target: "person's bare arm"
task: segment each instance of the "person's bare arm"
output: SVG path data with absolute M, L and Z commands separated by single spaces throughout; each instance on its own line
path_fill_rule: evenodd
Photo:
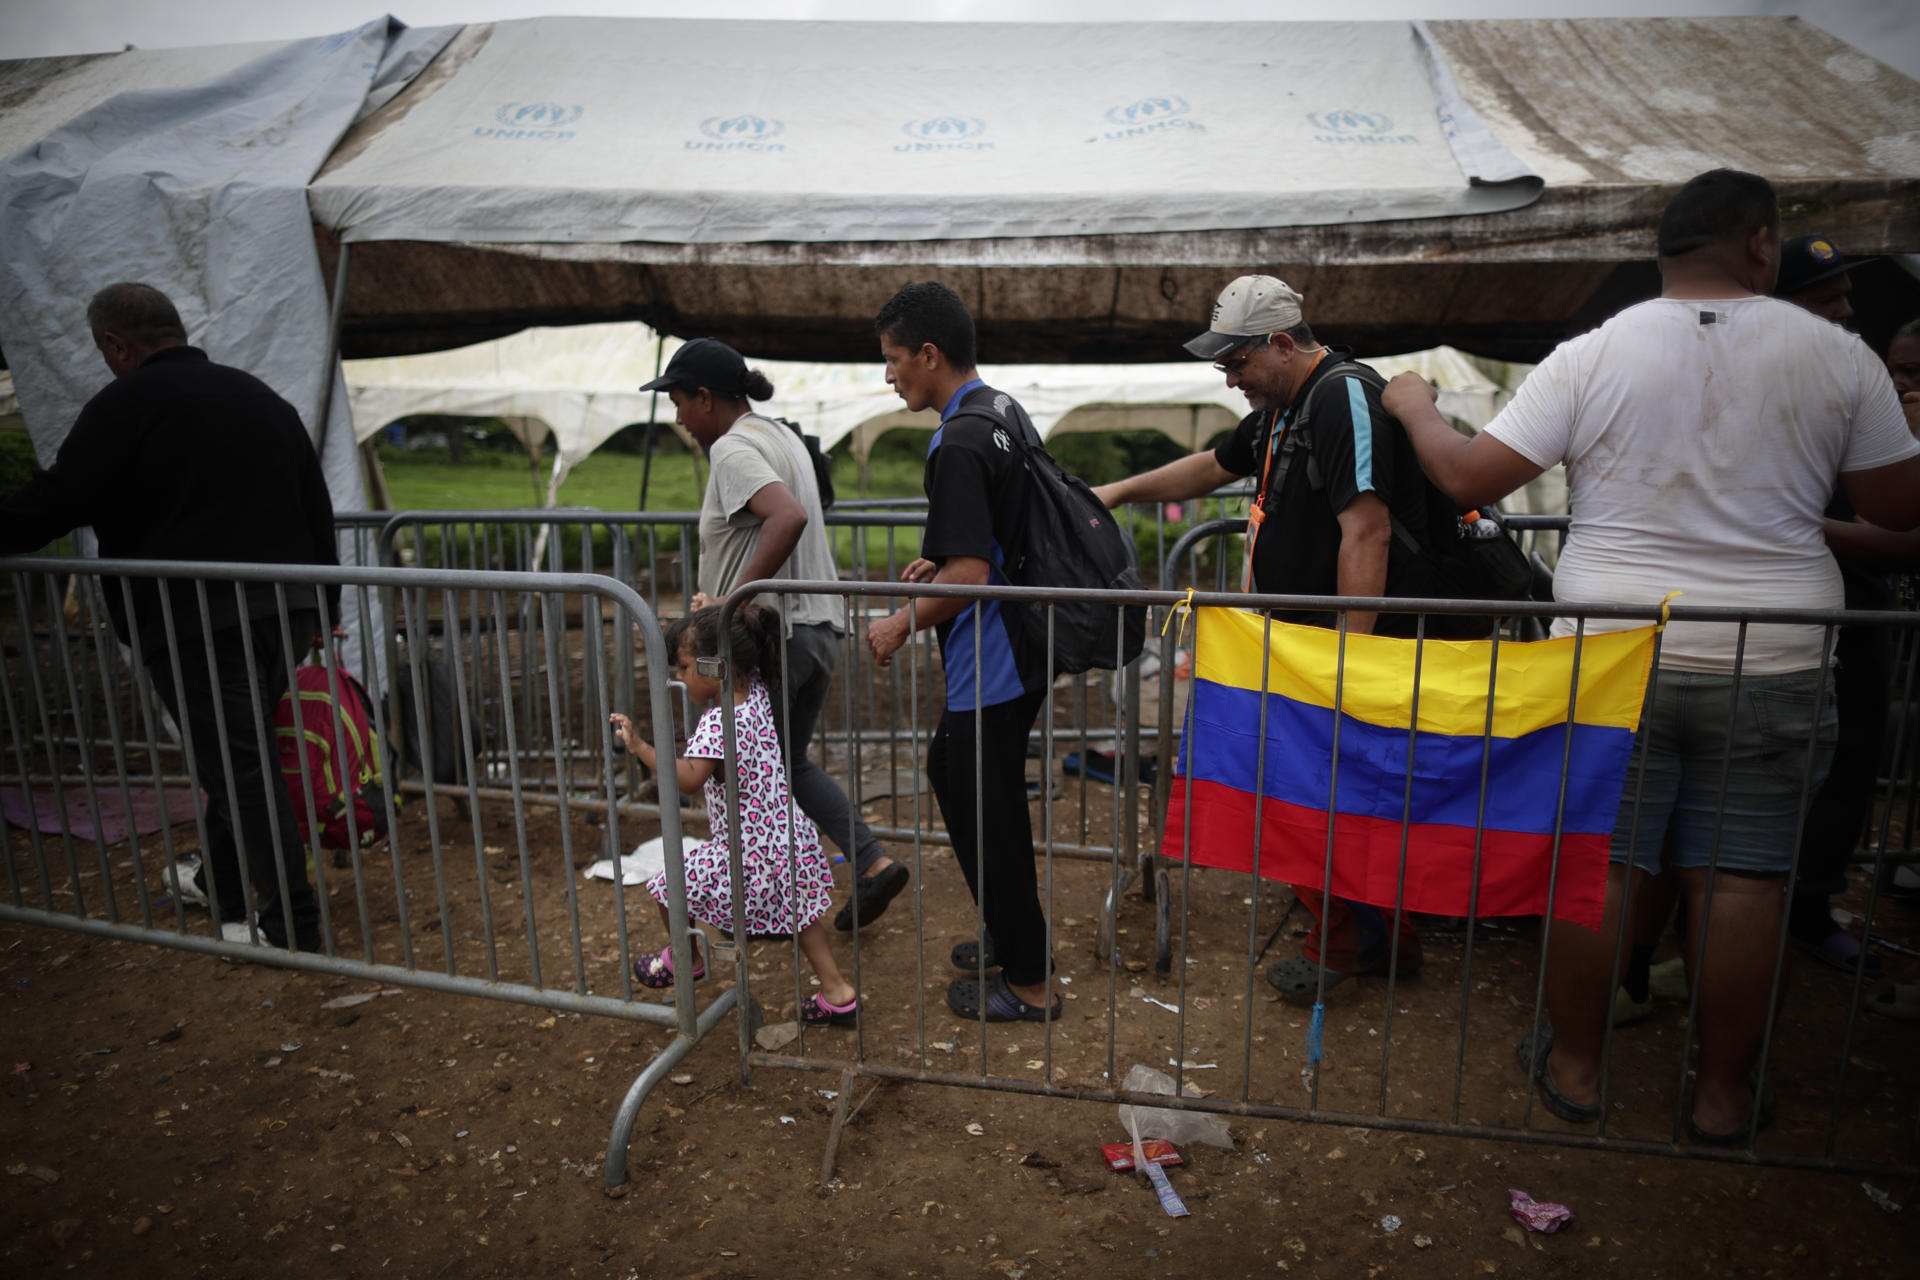
M 609 718 L 615 734 L 628 752 L 656 774 L 660 772 L 657 754 L 651 743 L 638 733 L 628 717 L 620 713 L 612 713 Z M 704 757 L 675 757 L 675 784 L 682 793 L 690 794 L 699 790 L 715 772 L 720 761 Z
M 1837 556 L 1843 556 L 1878 570 L 1897 571 L 1920 569 L 1920 531 L 1893 532 L 1862 521 L 1843 521 L 1827 519 L 1822 522 L 1826 545 Z
M 1887 530 L 1908 531 L 1920 525 L 1920 454 L 1886 466 L 1842 473 L 1839 482 L 1849 501 L 1862 519 Z
M 1337 564 L 1337 590 L 1341 596 L 1378 597 L 1385 595 L 1388 558 L 1391 536 L 1391 522 L 1387 506 L 1375 493 L 1367 492 L 1356 496 L 1336 517 L 1342 532 Z M 1353 611 L 1348 614 L 1348 630 L 1358 634 L 1372 634 L 1377 618 L 1377 613 Z
M 1209 449 L 1191 454 L 1154 470 L 1093 488 L 1093 492 L 1110 510 L 1134 502 L 1165 502 L 1182 501 L 1203 496 L 1238 478 L 1219 464 L 1214 451 Z
M 748 501 L 747 509 L 763 521 L 754 552 L 743 567 L 739 581 L 746 582 L 773 578 L 791 556 L 808 522 L 806 510 L 785 484 L 775 481 L 762 486 Z
M 1435 407 L 1436 390 L 1420 376 L 1409 372 L 1395 376 L 1382 393 L 1383 408 L 1405 426 L 1424 471 L 1434 484 L 1461 506 L 1472 507 L 1497 501 L 1540 475 L 1544 469 L 1490 435 L 1463 436 L 1449 425 Z
M 963 598 L 943 597 L 920 599 L 871 624 L 867 634 L 869 648 L 878 666 L 889 667 L 893 654 L 903 646 L 913 631 L 937 625 L 956 616 L 974 601 Z M 924 559 L 915 560 L 902 574 L 902 581 L 956 585 L 986 585 L 990 577 L 989 561 L 976 557 L 954 556 L 936 568 L 932 562 Z

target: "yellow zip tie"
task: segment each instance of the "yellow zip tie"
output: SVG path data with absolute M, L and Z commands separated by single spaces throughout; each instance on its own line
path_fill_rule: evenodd
M 1661 603 L 1661 614 L 1660 619 L 1656 626 L 1656 631 L 1663 632 L 1668 624 L 1670 611 L 1670 602 L 1685 593 L 1682 591 L 1676 590 L 1666 594 Z
M 1193 599 L 1196 590 L 1190 586 L 1185 599 L 1175 603 L 1164 618 L 1161 633 L 1164 638 L 1173 618 L 1177 614 L 1184 614 L 1181 629 L 1176 635 L 1176 647 L 1184 639 L 1187 621 L 1191 616 L 1194 608 Z

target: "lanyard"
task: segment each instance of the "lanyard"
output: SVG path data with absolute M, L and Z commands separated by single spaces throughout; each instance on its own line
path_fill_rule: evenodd
M 1259 486 L 1249 514 L 1245 565 L 1243 571 L 1243 592 L 1252 593 L 1254 589 L 1253 578 L 1254 551 L 1259 534 L 1266 518 L 1266 504 L 1276 442 L 1283 445 L 1291 429 L 1290 421 L 1294 416 L 1292 405 L 1283 418 L 1281 410 L 1275 409 L 1267 433 L 1267 447 Z M 1312 375 L 1327 355 L 1327 349 L 1323 347 L 1302 381 L 1300 392 L 1295 396 L 1295 405 L 1301 403 Z

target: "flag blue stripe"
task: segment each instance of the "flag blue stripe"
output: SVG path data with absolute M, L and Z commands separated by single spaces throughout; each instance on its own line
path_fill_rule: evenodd
M 1491 738 L 1484 826 L 1490 830 L 1548 834 L 1554 830 L 1563 756 L 1567 749 L 1565 725 L 1553 725 L 1516 738 Z M 1181 743 L 1181 773 L 1251 793 L 1255 790 L 1262 694 L 1196 679 L 1193 692 L 1193 741 L 1200 745 L 1189 760 L 1190 742 Z M 1263 796 L 1324 811 L 1330 797 L 1334 712 L 1268 693 Z M 1341 813 L 1400 821 L 1406 806 L 1409 729 L 1380 727 L 1341 715 L 1338 808 Z M 1416 749 L 1410 821 L 1472 827 L 1478 819 L 1483 738 L 1420 732 Z M 1611 833 L 1635 736 L 1620 727 L 1573 725 L 1563 832 Z

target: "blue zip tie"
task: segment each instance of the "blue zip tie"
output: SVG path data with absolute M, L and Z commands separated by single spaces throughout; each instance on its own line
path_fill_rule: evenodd
M 1312 1016 L 1306 1039 L 1306 1050 L 1309 1064 L 1317 1063 L 1323 1058 L 1322 1039 L 1326 1007 L 1323 1003 L 1315 1003 Z

